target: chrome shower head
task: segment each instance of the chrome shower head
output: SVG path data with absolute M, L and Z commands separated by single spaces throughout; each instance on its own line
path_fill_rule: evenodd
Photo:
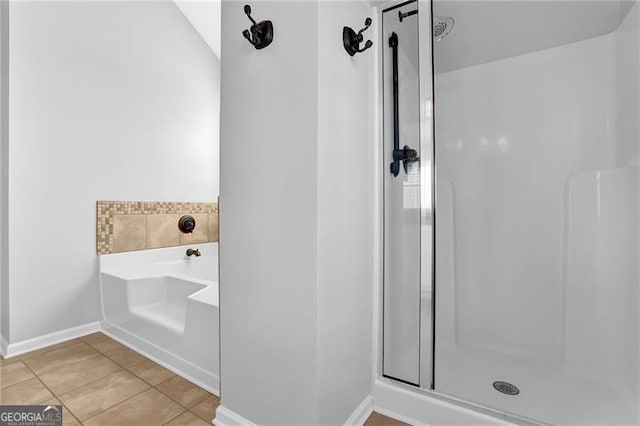
M 433 35 L 436 42 L 440 41 L 449 34 L 454 25 L 454 19 L 451 17 L 442 17 L 436 16 L 433 20 Z

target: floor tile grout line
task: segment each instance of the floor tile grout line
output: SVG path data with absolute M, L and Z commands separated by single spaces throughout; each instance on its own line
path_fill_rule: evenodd
M 103 413 L 104 412 L 109 410 L 143 393 L 148 391 L 153 388 L 151 387 L 146 387 L 148 388 L 144 389 L 137 393 L 115 404 L 110 406 L 87 418 L 83 420 L 81 420 L 76 416 L 75 416 L 78 420 L 79 422 L 83 422 L 88 420 Z
M 197 402 L 193 405 L 193 407 L 187 407 L 175 399 L 168 395 L 160 389 L 155 389 L 157 390 L 162 394 L 166 396 L 170 399 L 175 402 L 182 407 L 189 411 L 194 407 L 204 401 L 209 398 L 209 396 Z M 167 380 L 166 381 L 159 384 L 158 385 L 158 386 L 163 383 L 176 377 L 182 377 L 178 375 L 177 375 Z M 207 391 L 205 390 L 194 384 L 194 385 L 208 393 L 210 395 L 214 395 Z M 185 380 L 187 379 L 182 378 Z M 155 385 L 154 388 L 156 388 Z
M 100 353 L 104 354 L 110 351 L 102 351 L 95 346 L 100 345 L 106 342 L 111 341 L 117 343 L 122 346 L 126 347 L 126 346 L 110 338 L 107 338 L 108 340 L 103 341 L 93 344 L 83 340 L 83 344 L 84 343 L 88 345 Z M 113 350 L 117 350 L 117 349 L 113 349 Z M 122 348 L 117 348 L 120 349 Z
M 193 385 L 206 392 L 208 396 L 198 401 L 191 407 L 187 407 L 164 392 L 157 387 L 171 380 L 181 376 L 176 374 L 169 370 L 173 375 L 154 385 L 129 369 L 145 362 L 151 362 L 157 365 L 161 368 L 166 369 L 143 355 L 139 354 L 143 359 L 127 367 L 119 363 L 109 356 L 107 353 L 122 349 L 122 348 L 113 349 L 109 351 L 102 352 L 86 341 L 82 337 L 71 339 L 79 341 L 48 351 L 47 351 L 25 360 L 22 355 L 28 355 L 28 353 L 18 356 L 16 362 L 22 363 L 34 376 L 16 384 L 36 378 L 41 385 L 63 406 L 80 425 L 84 425 L 85 422 L 134 398 L 152 389 L 164 396 L 177 405 L 182 411 L 172 418 L 167 420 L 164 424 L 172 421 L 185 413 L 189 413 L 206 422 L 209 422 L 196 413 L 191 410 L 213 396 L 216 396 L 194 384 Z M 81 343 L 89 347 L 96 353 L 88 357 L 87 359 L 101 356 L 109 360 L 118 366 L 118 370 L 105 376 L 92 380 L 77 387 L 66 391 L 62 394 L 55 393 L 32 368 L 27 363 L 28 360 L 34 358 L 76 345 Z M 63 403 L 61 397 L 69 393 L 121 372 L 125 372 L 131 375 L 145 384 L 147 388 L 81 421 L 77 416 L 67 405 Z M 109 341 L 120 343 L 104 335 L 105 339 L 102 343 Z M 67 362 L 62 365 L 66 366 Z M 215 418 L 215 408 L 214 413 Z
M 70 343 L 64 346 L 55 349 L 49 350 L 27 358 L 23 358 L 26 356 L 40 350 L 47 349 L 47 347 L 34 350 L 34 351 L 27 352 L 16 356 L 23 362 L 49 354 L 53 352 L 69 348 L 76 345 L 83 344 L 88 346 L 95 351 L 99 353 L 97 350 L 87 343 L 83 341 L 79 341 L 75 343 Z M 60 343 L 66 343 L 65 341 Z M 71 339 L 74 340 L 76 339 Z M 69 342 L 71 341 L 66 341 Z
M 67 410 L 80 425 L 85 425 L 68 406 L 64 404 L 59 395 L 50 388 L 46 384 L 43 380 L 27 363 L 23 357 L 23 355 L 29 354 L 30 352 L 19 356 L 21 361 L 31 372 L 37 379 L 50 393 L 54 398 L 59 401 L 62 406 L 67 409 Z M 34 356 L 34 358 L 38 357 L 42 355 L 48 354 L 57 350 L 66 348 L 80 343 L 84 343 L 97 353 L 89 358 L 102 354 L 85 341 L 79 341 L 76 343 L 71 343 L 60 348 L 49 351 L 44 352 L 41 354 Z
M 127 369 L 128 371 L 128 367 L 122 364 L 115 359 L 110 356 L 108 352 L 106 352 L 102 354 L 123 368 Z M 134 351 L 129 348 L 126 348 L 130 351 L 131 351 L 144 358 L 142 355 Z M 130 365 L 132 366 L 136 365 L 142 362 L 144 362 L 144 359 L 142 360 Z M 116 350 L 120 350 L 123 348 L 118 348 L 120 349 L 116 349 Z M 114 351 L 110 351 L 110 352 L 114 352 L 115 350 Z
M 150 385 L 155 388 L 155 387 L 160 386 L 160 385 L 165 383 L 170 380 L 174 379 L 175 377 L 179 376 L 178 374 L 174 373 L 170 370 L 167 371 L 170 371 L 174 375 L 160 382 L 155 385 Z M 160 366 L 163 368 L 165 367 Z M 161 392 L 161 393 L 165 394 L 162 392 Z M 135 374 L 134 372 L 133 374 Z
M 18 384 L 23 383 L 26 381 L 31 380 L 33 377 L 29 377 L 25 379 L 6 386 L 2 386 L 0 383 L 0 392 Z M 35 378 L 36 376 L 37 377 L 33 371 L 21 360 L 18 361 L 7 365 L 14 365 L 20 363 L 24 365 Z M 1 373 L 2 367 L 0 367 L 0 376 L 1 378 Z
M 117 343 L 121 346 L 118 348 L 103 352 L 96 348 L 92 346 L 92 348 L 108 358 L 123 368 L 129 371 L 129 367 L 132 367 L 150 359 L 141 354 L 115 340 L 105 336 L 107 340 L 109 340 Z M 109 353 L 121 350 L 126 349 L 130 351 L 135 353 L 143 358 L 143 359 L 129 366 L 125 366 L 110 356 Z M 152 387 L 154 385 L 148 384 Z M 99 343 L 104 343 L 103 341 Z M 88 344 L 91 346 L 91 344 L 87 343 Z M 132 374 L 136 374 L 132 372 Z M 141 378 L 143 381 L 145 380 Z
M 74 417 L 81 425 L 84 425 L 83 420 L 79 419 L 77 415 L 65 404 L 62 402 L 61 397 L 72 391 L 80 388 L 94 383 L 97 381 L 118 373 L 122 371 L 128 372 L 128 373 L 141 380 L 141 381 L 149 386 L 148 388 L 120 402 L 124 402 L 152 388 L 152 386 L 143 381 L 141 378 L 139 378 L 133 373 L 125 369 L 121 366 L 103 354 L 92 347 L 96 351 L 97 355 L 102 356 L 110 360 L 119 366 L 119 370 L 113 373 L 91 381 L 84 384 L 68 391 L 63 394 L 59 395 L 47 386 L 37 373 L 28 366 L 25 362 L 21 360 L 25 365 L 45 387 Z M 115 406 L 119 405 L 119 403 L 102 410 L 98 414 L 94 414 L 97 415 Z M 85 343 L 91 347 L 86 341 Z
M 133 364 L 128 367 L 124 367 L 124 368 L 129 369 L 129 367 L 132 367 L 140 364 L 148 360 L 151 361 L 143 355 L 140 354 L 138 354 L 144 358 L 142 360 L 137 362 Z M 131 350 L 130 347 L 129 349 Z
M 32 372 L 37 379 L 51 394 L 54 398 L 55 399 L 59 401 L 61 405 L 67 409 L 72 415 L 74 419 L 78 420 L 82 426 L 82 424 L 80 421 L 66 405 L 61 401 L 59 397 L 53 390 L 48 387 L 36 372 L 29 367 L 26 363 L 24 363 L 27 368 Z
M 146 389 L 118 403 L 94 415 L 83 420 L 83 422 L 95 417 L 105 412 L 106 411 L 118 406 L 140 395 L 145 392 L 147 392 L 152 389 L 156 390 L 158 392 L 162 395 L 166 396 L 168 398 L 173 401 L 174 400 L 173 399 L 169 397 L 149 383 L 137 375 L 133 372 L 124 367 L 120 366 L 122 370 L 123 370 L 128 372 L 137 378 L 141 380 L 141 381 L 149 386 L 150 387 Z M 108 337 L 108 336 L 104 336 L 109 340 L 115 341 L 115 340 Z M 143 356 L 146 359 L 143 359 L 140 363 L 145 361 L 149 359 Z M 175 401 L 178 405 L 179 407 L 184 408 L 183 406 Z M 100 354 L 108 358 L 104 353 Z M 188 408 L 184 410 L 188 411 Z M 161 382 L 164 383 L 164 382 L 165 381 Z
M 189 412 L 193 414 L 198 418 L 203 420 L 206 422 L 211 423 L 211 421 L 204 418 L 190 409 Z M 215 407 L 213 411 L 214 418 L 215 420 L 215 412 L 216 412 L 218 407 Z
M 120 369 L 108 375 L 91 381 L 78 387 L 68 391 L 63 394 L 59 396 L 51 391 L 56 398 L 60 400 L 61 396 L 65 395 L 71 391 L 76 390 L 94 383 L 100 380 L 111 376 L 119 373 L 123 371 L 130 374 L 139 380 L 143 383 L 149 387 L 111 406 L 104 409 L 92 416 L 91 416 L 84 420 L 85 421 L 102 413 L 103 412 L 108 410 L 141 394 L 153 388 L 153 386 L 149 384 L 139 377 L 132 372 L 121 366 L 114 361 L 107 357 L 103 353 L 97 352 L 101 355 L 115 363 Z M 77 415 L 67 407 L 68 410 L 73 413 L 76 418 L 82 425 L 83 420 L 79 419 Z
M 15 356 L 15 358 L 19 359 L 24 362 L 26 356 L 32 354 L 39 351 L 45 351 L 38 354 L 32 357 L 37 357 L 51 352 L 69 347 L 79 343 L 85 343 L 78 338 L 74 338 L 69 340 L 68 340 L 57 343 L 37 349 L 32 350 Z M 66 345 L 56 348 L 52 347 L 57 346 L 64 343 Z M 76 340 L 78 340 L 76 343 L 70 343 Z M 47 349 L 46 351 L 43 350 Z
M 121 405 L 130 400 L 140 395 L 153 389 L 160 393 L 161 395 L 166 396 L 166 395 L 153 387 L 149 387 L 143 391 L 124 400 L 90 417 L 89 417 L 83 421 L 87 421 L 109 410 Z M 181 404 L 177 403 L 180 408 L 184 408 Z M 185 409 L 186 412 L 189 409 Z M 171 400 L 174 402 L 176 401 Z
M 134 376 L 134 377 L 139 379 L 138 377 L 129 372 L 123 368 L 119 366 L 121 368 L 120 369 L 114 372 L 102 377 L 92 380 L 77 387 L 67 391 L 59 396 L 57 394 L 55 395 L 59 398 L 66 395 L 71 392 L 75 391 L 83 387 L 91 385 L 100 380 L 102 380 L 124 371 Z M 146 384 L 144 381 L 142 382 Z
M 189 412 L 189 410 L 185 410 L 174 417 L 170 419 L 163 423 L 162 424 L 161 426 L 163 426 L 169 423 L 174 420 L 178 417 L 183 415 L 184 414 Z
M 155 388 L 157 386 L 165 382 L 174 378 L 177 374 L 170 370 L 164 367 L 143 355 L 142 355 L 144 359 L 138 363 L 137 363 L 125 368 L 128 371 L 150 386 Z M 150 362 L 164 370 L 168 371 L 173 375 L 168 378 L 154 385 L 133 371 L 132 372 L 131 368 L 143 363 L 146 362 Z
M 128 371 L 150 386 L 154 388 L 168 381 L 173 379 L 179 375 L 169 370 L 143 355 L 137 352 L 115 340 L 101 333 L 107 339 L 104 341 L 113 341 L 123 346 L 109 351 L 102 352 L 95 348 L 94 349 L 103 355 L 110 359 L 117 364 L 122 368 Z M 171 372 L 172 376 L 154 385 L 144 379 L 131 370 L 130 368 L 143 363 L 144 362 L 151 362 L 166 370 Z M 123 347 L 141 356 L 143 359 L 129 366 L 125 366 L 119 363 L 108 355 L 109 353 L 114 351 L 123 349 Z M 184 407 L 183 405 L 174 399 L 167 395 L 159 389 L 156 389 L 161 393 L 180 405 L 180 406 Z M 210 394 L 210 392 L 198 386 L 198 388 L 202 389 Z M 187 411 L 191 409 L 185 407 Z M 203 401 L 197 402 L 199 403 Z
M 98 353 L 97 354 L 91 355 L 91 356 L 84 359 L 73 361 L 63 364 L 57 368 L 65 368 L 68 366 L 70 366 L 79 362 L 87 361 L 100 356 L 102 354 Z M 41 377 L 43 375 L 49 374 L 54 372 L 57 370 L 48 371 L 39 374 L 34 371 L 36 370 L 32 370 L 35 375 L 42 381 L 44 382 Z M 70 391 L 75 389 L 77 388 L 75 388 L 68 390 Z M 119 364 L 118 367 L 120 367 Z
M 65 362 L 58 366 L 58 369 L 65 367 L 72 364 L 90 359 L 98 355 L 103 355 L 90 346 L 89 347 L 96 353 L 84 358 L 77 360 L 69 360 Z M 43 373 L 37 373 L 28 365 L 28 361 L 30 361 L 43 355 L 49 354 L 54 351 L 50 351 L 26 360 L 22 359 L 20 360 L 31 369 L 39 378 L 41 374 L 47 374 L 53 371 L 47 371 Z M 63 347 L 61 349 L 65 349 L 68 347 Z M 69 346 L 75 346 L 71 345 Z
M 205 402 L 211 398 L 211 397 L 215 397 L 218 401 L 218 403 L 214 408 L 214 419 L 215 417 L 215 413 L 220 404 L 220 399 L 218 396 L 211 394 L 212 395 L 208 398 L 200 402 L 195 405 L 190 409 L 189 410 L 198 417 L 206 421 L 208 421 L 209 420 L 205 419 L 194 411 L 193 410 L 195 407 Z

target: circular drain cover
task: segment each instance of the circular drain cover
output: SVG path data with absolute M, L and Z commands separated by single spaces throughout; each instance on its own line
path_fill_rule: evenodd
M 514 385 L 510 383 L 502 381 L 497 381 L 493 382 L 493 387 L 498 391 L 505 394 L 510 395 L 518 395 L 519 393 L 519 389 Z

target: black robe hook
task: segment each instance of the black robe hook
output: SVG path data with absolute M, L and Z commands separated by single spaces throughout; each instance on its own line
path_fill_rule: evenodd
M 257 23 L 251 16 L 251 8 L 248 4 L 243 7 L 245 13 L 253 25 L 251 26 L 249 30 L 244 30 L 242 33 L 245 38 L 257 49 L 261 49 L 267 47 L 273 41 L 273 26 L 271 20 L 265 20 Z
M 363 52 L 374 45 L 371 40 L 367 40 L 365 44 L 364 48 L 360 49 L 360 45 L 364 38 L 362 34 L 364 31 L 368 29 L 372 22 L 371 18 L 366 18 L 365 23 L 365 27 L 363 28 L 357 33 L 351 28 L 345 26 L 343 29 L 343 44 L 345 49 L 350 56 L 353 56 L 357 53 Z

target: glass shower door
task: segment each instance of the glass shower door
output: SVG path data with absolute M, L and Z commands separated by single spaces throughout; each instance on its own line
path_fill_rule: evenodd
M 431 205 L 431 188 L 426 188 L 425 179 L 431 182 L 431 149 L 424 149 L 420 133 L 426 129 L 421 120 L 421 91 L 418 22 L 418 1 L 411 1 L 383 10 L 382 32 L 384 127 L 383 161 L 384 191 L 384 284 L 383 307 L 383 375 L 416 386 L 430 386 L 431 382 L 431 244 L 425 249 L 426 240 L 431 241 L 430 211 L 425 208 Z

